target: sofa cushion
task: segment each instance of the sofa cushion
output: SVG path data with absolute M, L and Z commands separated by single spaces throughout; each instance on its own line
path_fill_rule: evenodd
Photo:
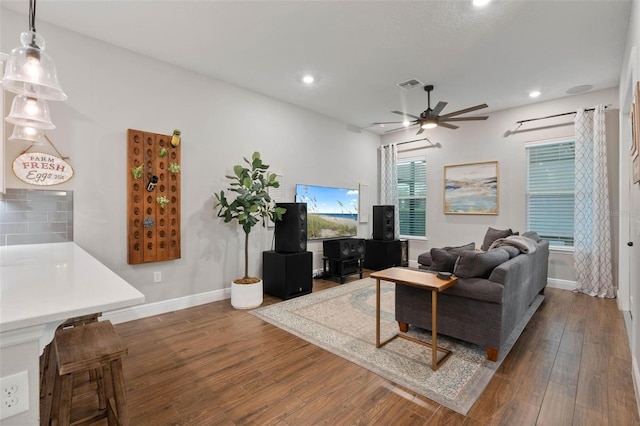
M 503 302 L 504 285 L 482 278 L 459 278 L 456 284 L 445 290 L 442 294 L 473 299 L 486 302 L 499 304 Z M 439 296 L 438 301 L 442 300 Z
M 501 248 L 496 249 L 484 252 L 468 251 L 461 252 L 454 266 L 454 273 L 457 277 L 464 278 L 488 278 L 494 268 L 509 259 L 509 253 Z
M 475 250 L 475 243 L 472 242 L 465 245 L 453 247 L 433 248 L 430 251 L 430 259 L 431 261 L 429 270 L 443 272 L 452 272 L 459 253 L 465 250 Z
M 505 238 L 513 234 L 513 232 L 510 228 L 505 230 L 500 230 L 489 227 L 485 235 L 481 248 L 483 251 L 487 251 L 491 245 L 494 241 L 500 238 Z

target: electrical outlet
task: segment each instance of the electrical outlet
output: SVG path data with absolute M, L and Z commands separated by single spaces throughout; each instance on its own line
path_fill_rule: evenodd
M 156 271 L 155 273 L 154 271 L 153 282 L 156 283 L 160 283 L 162 280 L 162 275 L 160 271 Z
M 28 371 L 24 371 L 13 375 L 0 378 L 1 401 L 0 408 L 0 420 L 4 419 L 29 410 L 29 396 L 28 375 Z

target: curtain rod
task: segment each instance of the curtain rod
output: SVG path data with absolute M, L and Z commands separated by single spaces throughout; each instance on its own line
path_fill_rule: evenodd
M 547 116 L 543 117 L 528 119 L 524 120 L 516 121 L 516 124 L 520 124 L 521 125 L 524 123 L 534 121 L 547 119 L 554 118 L 567 115 L 575 114 L 578 112 L 576 111 L 571 111 L 573 112 L 569 112 L 552 115 Z M 588 108 L 590 109 L 585 109 L 585 111 L 593 111 L 596 109 L 594 108 Z M 609 108 L 605 105 L 605 109 Z
M 426 140 L 427 141 L 433 146 L 435 146 L 431 140 L 427 137 L 424 138 L 407 141 L 399 142 L 395 144 L 397 145 L 401 145 L 409 143 L 422 141 Z M 387 147 L 391 145 L 392 144 L 389 144 L 385 145 L 380 146 L 382 147 Z

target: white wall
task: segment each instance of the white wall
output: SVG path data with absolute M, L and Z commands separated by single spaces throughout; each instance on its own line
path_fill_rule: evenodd
M 243 273 L 243 235 L 238 225 L 224 224 L 214 215 L 212 194 L 227 187 L 225 175 L 232 172 L 232 166 L 258 150 L 272 171 L 284 174 L 284 191 L 293 202 L 296 183 L 357 188 L 360 182 L 375 190 L 377 179 L 377 151 L 379 136 L 365 132 L 360 134 L 347 131 L 343 124 L 300 108 L 97 41 L 41 22 L 37 31 L 46 38 L 48 52 L 56 62 L 61 83 L 69 98 L 66 102 L 49 102 L 56 129 L 47 134 L 75 169 L 75 177 L 60 188 L 74 191 L 74 240 L 81 246 L 145 294 L 147 303 L 155 302 L 223 289 Z M 127 163 L 126 146 L 128 128 L 168 134 L 175 128 L 182 129 L 182 181 L 182 259 L 138 265 L 127 265 L 126 178 L 130 168 Z M 17 43 L 27 18 L 3 9 L 0 51 L 10 51 Z M 271 249 L 273 231 L 257 227 L 250 236 L 250 274 L 260 275 L 262 251 Z M 8 165 L 27 146 L 6 141 Z M 6 184 L 9 188 L 29 187 L 9 174 Z M 368 224 L 362 224 L 357 232 L 363 238 L 370 234 Z M 162 271 L 162 283 L 153 284 L 153 271 Z M 321 254 L 321 243 L 310 243 L 308 249 Z M 314 97 L 314 88 L 300 87 L 301 92 Z M 321 268 L 320 255 L 315 255 L 314 268 Z
M 632 5 L 626 46 L 620 80 L 620 102 L 622 113 L 620 118 L 621 128 L 625 129 L 620 140 L 620 194 L 621 198 L 620 219 L 620 278 L 626 282 L 626 293 L 619 301 L 620 309 L 628 309 L 631 315 L 626 315 L 632 358 L 633 374 L 637 400 L 640 393 L 640 367 L 638 359 L 640 354 L 640 328 L 637 323 L 640 316 L 640 290 L 638 285 L 640 281 L 640 262 L 638 262 L 640 246 L 640 185 L 631 183 L 631 159 L 628 148 L 629 108 L 634 99 L 638 106 L 638 97 L 634 98 L 636 85 L 640 77 L 640 58 L 637 53 L 640 48 L 640 7 L 635 0 Z M 634 243 L 633 248 L 626 245 L 628 241 Z
M 492 113 L 487 121 L 460 123 L 459 129 L 454 130 L 439 128 L 424 132 L 420 137 L 415 135 L 416 130 L 388 134 L 382 137 L 382 144 L 413 140 L 427 135 L 433 143 L 440 144 L 440 148 L 413 149 L 425 143 L 421 142 L 401 145 L 399 149 L 411 150 L 401 154 L 407 156 L 426 154 L 427 162 L 427 241 L 410 240 L 410 258 L 415 260 L 419 254 L 433 247 L 465 244 L 473 241 L 480 246 L 488 226 L 502 230 L 508 228 L 522 232 L 526 230 L 526 183 L 525 142 L 574 136 L 573 116 L 534 122 L 523 125 L 516 134 L 506 134 L 517 129 L 516 121 L 573 111 L 579 108 L 588 108 L 598 104 L 611 105 L 607 118 L 608 140 L 610 144 L 610 156 L 617 159 L 618 123 L 617 116 L 618 100 L 617 89 L 609 89 Z M 499 215 L 452 215 L 443 213 L 443 166 L 448 165 L 498 160 L 499 186 Z M 573 254 L 553 252 L 550 257 L 549 278 L 559 280 L 574 281 Z M 617 176 L 617 169 L 611 169 L 610 176 Z M 476 115 L 482 115 L 481 109 Z

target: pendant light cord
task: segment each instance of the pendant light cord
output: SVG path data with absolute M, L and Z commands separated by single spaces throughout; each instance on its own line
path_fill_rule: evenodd
M 36 6 L 36 0 L 30 0 L 29 7 L 29 30 L 33 32 L 36 32 L 35 24 Z

